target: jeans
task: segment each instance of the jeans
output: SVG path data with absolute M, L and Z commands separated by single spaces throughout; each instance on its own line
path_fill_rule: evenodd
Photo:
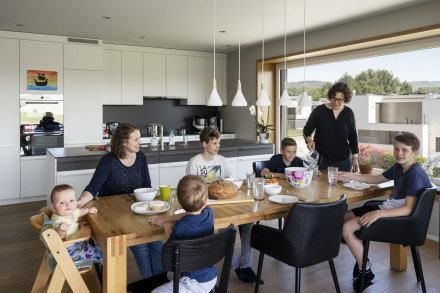
M 332 160 L 322 156 L 319 161 L 318 165 L 320 170 L 326 170 L 328 166 L 333 166 L 338 167 L 339 172 L 340 171 L 351 172 L 352 170 L 352 161 L 351 157 L 346 158 L 348 159 L 342 160 Z
M 234 250 L 232 260 L 232 268 L 234 269 L 251 267 L 253 258 L 252 254 L 252 250 L 250 246 L 250 242 L 252 226 L 255 224 L 251 223 L 247 223 L 249 224 L 238 225 L 241 241 L 241 255 L 239 258 L 234 248 Z
M 135 260 L 143 278 L 147 278 L 154 275 L 161 273 L 163 270 L 161 264 L 161 254 L 163 243 L 163 241 L 155 241 L 157 242 L 146 243 L 130 247 L 131 250 L 134 256 Z

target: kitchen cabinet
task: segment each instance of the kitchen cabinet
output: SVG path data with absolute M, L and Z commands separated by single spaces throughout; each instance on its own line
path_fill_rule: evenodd
M 0 172 L 0 185 L 2 189 L 0 193 L 0 200 L 6 199 L 19 198 L 20 196 L 20 158 L 19 147 L 15 146 L 0 146 L 0 159 L 1 163 Z
M 187 163 L 187 161 L 183 161 L 181 162 L 165 163 L 161 163 L 160 166 L 160 185 L 170 185 L 172 189 L 173 188 L 176 188 L 179 181 L 185 175 Z
M 151 186 L 159 190 L 160 180 L 160 164 L 150 164 L 148 165 L 150 176 L 151 182 Z
M 238 177 L 238 161 L 237 157 L 228 157 L 227 160 L 228 166 L 231 172 L 230 178 L 236 178 L 245 179 L 242 177 Z
M 263 155 L 247 156 L 242 156 L 237 158 L 237 178 L 240 178 L 245 179 L 246 177 L 246 173 L 251 172 L 253 172 L 253 165 L 252 167 L 253 162 L 258 161 L 263 161 L 268 160 L 272 157 L 272 153 L 267 155 Z
M 85 188 L 90 182 L 93 176 L 95 169 L 84 169 L 86 170 L 63 171 L 57 172 L 56 177 L 56 181 L 55 185 L 66 184 L 72 186 L 75 190 L 76 198 L 79 198 L 82 192 Z M 49 197 L 48 201 L 51 199 Z
M 167 96 L 166 64 L 166 55 L 161 53 L 144 53 L 144 63 L 143 61 L 144 69 L 144 73 L 143 77 L 144 83 L 144 96 L 157 97 Z
M 188 97 L 188 57 L 183 55 L 174 55 L 168 54 L 166 61 L 166 74 L 167 78 L 166 82 L 167 86 L 167 91 L 166 96 L 171 97 Z
M 63 94 L 63 43 L 50 42 L 46 41 L 42 41 L 20 40 L 20 94 Z M 28 90 L 27 87 L 28 80 L 27 75 L 28 70 L 54 71 L 57 72 L 57 90 Z
M 227 104 L 226 91 L 226 59 L 216 58 L 215 70 L 215 74 L 217 89 L 218 93 L 222 100 L 224 106 Z M 213 58 L 209 57 L 206 57 L 205 62 L 206 77 L 205 82 L 205 105 L 212 91 L 212 87 L 214 71 L 214 65 Z
M 64 69 L 89 70 L 102 70 L 103 66 L 102 46 L 98 45 L 88 44 L 66 43 L 64 45 Z
M 206 105 L 205 82 L 205 57 L 188 56 L 188 96 L 186 100 L 181 100 L 187 105 Z
M 102 108 L 102 71 L 69 70 L 65 70 L 64 114 L 64 143 L 65 147 L 82 146 L 89 144 L 101 144 L 102 140 L 102 123 L 103 119 Z
M 121 105 L 121 97 L 122 65 L 122 55 L 121 51 L 109 50 L 103 50 L 103 105 Z
M 46 195 L 47 181 L 47 161 L 46 156 L 36 156 L 32 157 L 21 157 L 21 185 L 21 198 L 26 197 L 39 196 Z
M 127 52 L 123 51 L 122 54 L 122 100 L 121 104 L 126 105 L 143 105 L 143 80 L 144 82 L 143 73 L 143 54 L 139 52 Z

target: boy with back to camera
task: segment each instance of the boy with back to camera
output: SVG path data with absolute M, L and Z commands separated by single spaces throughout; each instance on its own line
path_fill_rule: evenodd
M 390 180 L 394 180 L 394 189 L 392 197 L 379 205 L 372 205 L 359 207 L 346 212 L 345 216 L 342 236 L 356 260 L 353 272 L 354 281 L 353 286 L 356 292 L 360 292 L 361 271 L 364 248 L 362 242 L 354 233 L 362 227 L 367 228 L 379 218 L 407 216 L 411 215 L 416 205 L 419 196 L 422 191 L 432 186 L 426 173 L 420 165 L 415 160 L 421 143 L 413 133 L 404 133 L 394 137 L 394 148 L 393 152 L 396 162 L 392 167 L 381 174 L 377 175 L 360 175 L 352 173 L 342 172 L 339 173 L 339 179 L 346 180 L 356 180 L 371 184 L 379 184 Z M 373 284 L 372 280 L 375 276 L 371 270 L 370 264 L 367 262 L 364 284 L 364 289 Z
M 70 185 L 62 184 L 54 187 L 51 193 L 51 208 L 54 212 L 49 222 L 45 222 L 42 229 L 42 233 L 46 228 L 53 228 L 61 238 L 71 235 L 79 230 L 78 218 L 86 215 L 89 213 L 97 213 L 97 209 L 95 207 L 89 208 L 77 208 L 77 203 L 74 189 Z M 71 257 L 75 261 L 90 259 L 94 262 L 102 265 L 103 261 L 103 254 L 99 247 L 100 246 L 93 246 L 87 242 L 83 241 L 72 244 L 66 247 Z
M 180 204 L 186 213 L 162 217 L 150 217 L 146 219 L 149 223 L 163 225 L 164 229 L 164 243 L 169 239 L 188 239 L 206 236 L 214 234 L 214 217 L 212 209 L 206 205 L 208 198 L 207 187 L 202 177 L 195 175 L 185 175 L 179 182 L 177 188 L 177 197 Z M 210 292 L 216 284 L 217 280 L 217 270 L 215 265 L 201 270 L 190 272 L 182 272 L 179 285 L 179 292 Z M 153 290 L 152 293 L 173 292 L 173 283 L 172 281 Z
M 286 167 L 303 167 L 303 160 L 297 157 L 296 156 L 297 148 L 297 144 L 295 140 L 289 137 L 285 137 L 281 143 L 280 154 L 273 155 L 269 161 L 266 166 L 261 172 L 261 176 L 263 177 L 266 175 L 272 175 L 277 178 L 286 179 L 284 171 Z

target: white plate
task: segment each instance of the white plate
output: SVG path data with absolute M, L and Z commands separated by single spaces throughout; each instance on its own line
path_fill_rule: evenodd
M 276 203 L 285 204 L 290 204 L 298 201 L 298 198 L 294 196 L 286 195 L 273 195 L 269 197 L 269 200 Z
M 136 213 L 138 214 L 149 215 L 153 215 L 157 214 L 162 213 L 168 210 L 170 206 L 168 202 L 164 202 L 164 209 L 162 210 L 149 211 L 145 210 L 146 211 L 141 211 L 135 210 L 135 207 L 143 204 L 147 202 L 148 201 L 145 201 L 141 202 L 133 203 L 131 206 L 131 210 Z
M 360 182 L 355 182 L 351 183 L 347 183 L 343 184 L 343 186 L 351 189 L 358 190 L 362 190 L 370 188 L 370 186 L 371 185 Z
M 183 209 L 178 209 L 180 210 L 177 210 L 173 213 L 175 214 L 179 214 L 187 212 Z

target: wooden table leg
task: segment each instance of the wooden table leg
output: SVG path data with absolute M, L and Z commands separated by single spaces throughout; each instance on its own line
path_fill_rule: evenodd
M 407 247 L 403 247 L 402 245 L 390 243 L 390 267 L 398 271 L 402 271 L 407 269 Z
M 127 280 L 127 251 L 126 236 L 115 236 L 107 239 L 106 251 L 105 249 L 104 254 L 103 277 L 103 293 L 126 292 Z

